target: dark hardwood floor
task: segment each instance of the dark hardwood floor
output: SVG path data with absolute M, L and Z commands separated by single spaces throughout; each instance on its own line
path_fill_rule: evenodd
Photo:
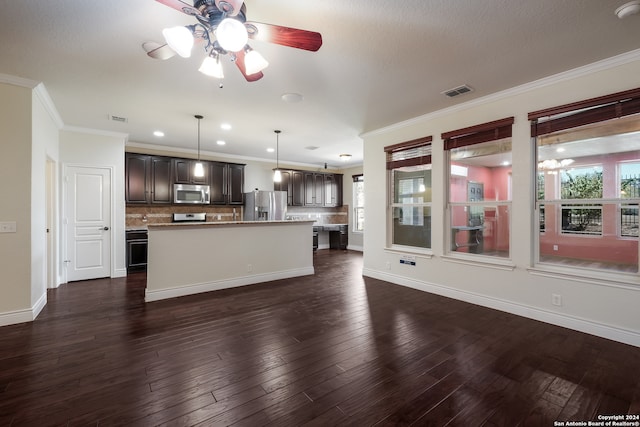
M 552 426 L 554 420 L 597 420 L 598 414 L 640 414 L 640 349 L 512 315 L 362 277 L 362 256 L 354 251 L 322 250 L 314 254 L 316 275 L 144 304 L 143 299 L 146 276 L 140 272 L 121 279 L 105 279 L 67 284 L 48 292 L 48 303 L 35 322 L 0 328 L 0 426 L 153 426 L 158 425 L 255 426 L 408 425 L 431 426 Z

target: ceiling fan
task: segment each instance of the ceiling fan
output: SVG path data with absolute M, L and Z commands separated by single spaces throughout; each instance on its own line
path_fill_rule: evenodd
M 248 39 L 263 41 L 310 51 L 317 51 L 322 45 L 321 33 L 276 25 L 256 22 L 246 20 L 246 6 L 243 0 L 194 0 L 193 6 L 181 0 L 155 0 L 165 5 L 196 18 L 198 22 L 192 25 L 164 29 L 163 34 L 167 43 L 163 45 L 148 42 L 143 46 L 150 57 L 158 59 L 167 59 L 177 54 L 183 57 L 189 57 L 195 41 L 204 43 L 204 50 L 208 53 L 199 70 L 205 74 L 219 78 L 224 76 L 220 60 L 221 56 L 229 55 L 247 81 L 252 82 L 263 78 L 262 71 L 269 63 L 256 51 L 249 46 Z

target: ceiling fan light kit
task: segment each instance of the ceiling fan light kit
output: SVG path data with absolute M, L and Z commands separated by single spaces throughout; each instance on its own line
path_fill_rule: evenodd
M 181 0 L 155 0 L 165 5 L 196 18 L 198 23 L 189 26 L 168 28 L 162 31 L 167 44 L 146 52 L 151 58 L 166 59 L 172 56 L 164 50 L 167 46 L 184 58 L 190 57 L 195 38 L 202 39 L 205 43 L 204 49 L 209 57 L 214 58 L 228 54 L 248 82 L 257 81 L 263 77 L 262 71 L 269 65 L 266 59 L 247 44 L 249 39 L 263 41 L 310 51 L 316 51 L 322 46 L 322 35 L 316 32 L 256 22 L 246 22 L 246 6 L 242 0 L 194 0 L 193 6 Z M 207 75 L 219 78 L 224 76 L 219 59 L 215 66 L 206 57 L 199 70 Z

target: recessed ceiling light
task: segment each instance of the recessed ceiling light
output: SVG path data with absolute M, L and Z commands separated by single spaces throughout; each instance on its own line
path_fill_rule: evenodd
M 165 136 L 164 132 L 157 130 L 153 132 L 153 135 L 157 137 L 161 137 Z
M 301 94 L 297 93 L 286 93 L 281 96 L 282 100 L 289 103 L 297 103 L 302 101 L 303 100 L 303 96 Z
M 270 153 L 276 152 L 275 151 L 275 149 L 270 147 L 265 150 Z
M 556 149 L 556 152 L 560 153 L 565 151 L 565 148 L 561 147 L 560 147 Z
M 628 16 L 640 13 L 640 0 L 635 0 L 626 3 L 619 7 L 614 12 L 618 18 L 622 19 Z
M 227 130 L 231 130 L 232 128 L 232 126 L 230 124 L 226 123 L 222 123 L 220 127 L 222 128 L 220 129 Z
M 223 140 L 217 140 L 216 144 L 221 146 L 226 145 L 226 142 Z

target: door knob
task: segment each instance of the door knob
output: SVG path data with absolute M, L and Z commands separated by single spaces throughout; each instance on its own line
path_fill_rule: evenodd
M 100 229 L 102 230 L 107 231 L 110 229 L 108 228 L 110 227 L 106 226 L 102 228 Z

